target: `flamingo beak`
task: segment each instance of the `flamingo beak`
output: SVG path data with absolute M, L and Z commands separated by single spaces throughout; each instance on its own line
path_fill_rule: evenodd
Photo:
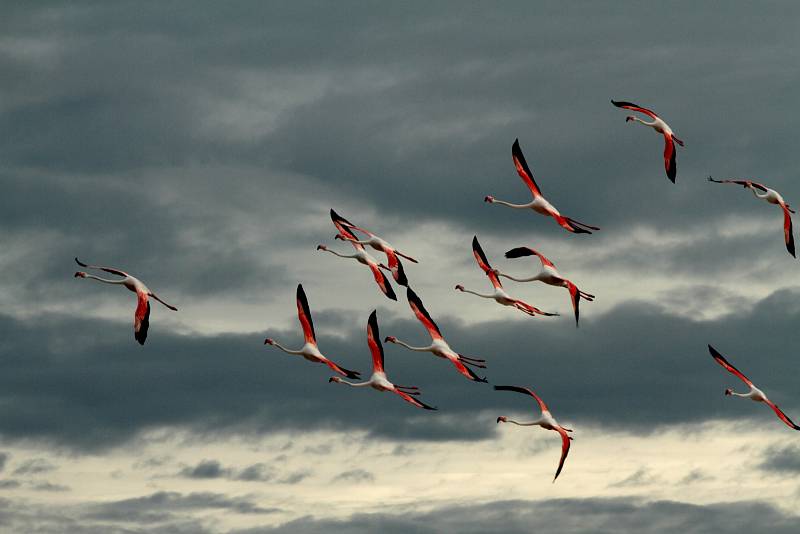
M 505 422 L 506 422 L 506 417 L 502 416 L 499 416 L 496 421 L 496 423 Z
M 725 390 L 725 394 L 726 396 L 730 396 L 732 394 L 732 390 L 728 388 L 728 389 Z

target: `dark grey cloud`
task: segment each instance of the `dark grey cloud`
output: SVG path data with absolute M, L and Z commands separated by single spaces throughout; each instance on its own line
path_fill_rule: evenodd
M 612 488 L 626 488 L 647 486 L 659 483 L 659 477 L 653 474 L 646 468 L 640 468 L 632 474 L 620 480 L 609 485 Z
M 263 346 L 263 334 L 224 335 L 201 337 L 158 332 L 143 350 L 129 339 L 129 326 L 93 319 L 91 323 L 52 314 L 23 321 L 0 315 L 0 333 L 5 341 L 0 349 L 7 371 L 0 376 L 0 431 L 6 439 L 36 439 L 56 442 L 81 450 L 118 444 L 149 428 L 172 424 L 212 435 L 218 432 L 266 433 L 321 428 L 364 430 L 372 436 L 400 440 L 457 440 L 488 439 L 496 433 L 495 416 L 505 414 L 535 415 L 534 404 L 522 396 L 495 392 L 488 386 L 463 380 L 448 364 L 425 353 L 412 353 L 391 345 L 386 347 L 386 369 L 392 380 L 421 386 L 425 399 L 441 408 L 439 412 L 420 412 L 392 394 L 341 387 L 327 382 L 330 370 Z M 587 316 L 578 330 L 567 320 L 490 321 L 472 325 L 434 314 L 445 336 L 458 351 L 487 359 L 490 382 L 532 386 L 546 401 L 560 421 L 573 422 L 577 432 L 602 427 L 648 433 L 669 424 L 698 422 L 714 418 L 753 419 L 755 425 L 773 428 L 781 423 L 765 407 L 721 395 L 726 386 L 737 386 L 736 380 L 709 357 L 705 344 L 712 343 L 790 415 L 800 412 L 792 380 L 793 360 L 780 341 L 791 337 L 800 315 L 796 292 L 780 291 L 748 308 L 712 321 L 698 321 L 674 315 L 645 302 L 630 302 L 600 316 Z M 320 338 L 322 349 L 347 367 L 367 372 L 371 364 L 362 327 L 341 332 L 344 336 Z M 424 330 L 413 318 L 396 319 L 379 311 L 382 335 L 395 335 L 413 344 L 426 342 Z M 270 335 L 293 346 L 299 332 L 270 331 Z M 56 339 L 81 341 L 54 345 Z
M 223 479 L 256 482 L 268 482 L 276 479 L 277 475 L 276 468 L 270 465 L 263 463 L 256 463 L 242 468 L 226 467 L 216 460 L 203 460 L 194 466 L 188 466 L 183 468 L 177 475 L 187 478 L 200 479 Z M 297 473 L 290 473 L 276 482 L 293 484 L 302 479 L 295 480 Z M 285 482 L 288 478 L 289 482 Z
M 794 476 L 793 474 L 800 472 L 800 446 L 794 445 L 773 445 L 766 449 L 763 454 L 763 460 L 759 466 L 763 470 L 788 476 Z
M 4 469 L 7 462 L 10 457 L 10 454 L 5 452 L 0 452 L 0 471 L 1 473 Z
M 511 534 L 517 534 L 537 532 L 575 534 L 609 534 L 623 532 L 635 532 L 645 534 L 664 534 L 678 532 L 691 532 L 697 534 L 708 534 L 741 529 L 750 529 L 787 534 L 796 530 L 797 517 L 766 504 L 755 501 L 701 505 L 671 501 L 647 502 L 635 499 L 558 499 L 539 501 L 498 501 L 480 505 L 441 507 L 423 513 L 408 511 L 402 513 L 356 514 L 344 520 L 318 519 L 309 516 L 277 526 L 242 530 L 236 534 L 272 534 L 302 532 L 306 534 L 346 532 L 350 534 L 381 532 L 389 534 L 413 532 L 423 534 L 444 532 L 477 533 L 502 531 Z
M 224 478 L 230 476 L 232 472 L 232 469 L 223 468 L 219 461 L 215 460 L 204 460 L 192 467 L 187 467 L 181 470 L 180 474 L 185 477 L 190 478 L 205 479 Z

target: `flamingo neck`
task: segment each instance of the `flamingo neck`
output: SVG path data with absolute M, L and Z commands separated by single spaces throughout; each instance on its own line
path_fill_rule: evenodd
M 644 125 L 651 127 L 655 127 L 656 123 L 656 121 L 650 122 L 645 121 L 637 117 L 632 117 L 632 120 L 636 121 Z
M 327 251 L 337 256 L 344 258 L 357 258 L 358 256 L 357 254 L 349 255 L 347 255 L 341 254 L 333 250 L 328 249 L 324 249 Z
M 517 421 L 509 419 L 508 418 L 505 422 L 515 424 L 519 426 L 535 426 L 539 424 L 539 422 L 538 421 L 526 423 L 517 422 Z
M 501 273 L 498 275 L 507 278 L 514 281 L 521 282 L 526 282 L 537 281 L 541 279 L 542 275 L 542 273 L 541 272 L 536 275 L 532 277 L 526 278 L 518 278 L 508 275 Z
M 494 203 L 509 207 L 516 209 L 526 209 L 530 207 L 530 204 L 515 204 L 508 202 L 500 200 L 495 199 L 493 202 Z
M 750 392 L 746 393 L 739 393 L 732 391 L 731 390 L 730 395 L 740 397 L 746 398 L 750 398 L 751 397 L 751 393 Z
M 121 279 L 117 280 L 106 279 L 96 276 L 90 274 L 86 274 L 84 278 L 92 279 L 105 283 L 119 285 L 121 285 L 125 283 L 125 279 Z
M 755 188 L 751 188 L 752 191 L 756 198 L 762 199 L 766 199 L 767 195 L 768 197 L 768 192 L 761 194 Z
M 273 342 L 273 345 L 284 352 L 295 355 L 301 355 L 303 354 L 302 350 L 292 350 L 285 347 L 276 342 Z
M 351 387 L 361 387 L 370 386 L 373 382 L 369 381 L 357 383 L 350 382 L 346 380 L 342 379 L 339 379 L 335 381 L 338 383 L 345 384 Z
M 427 352 L 431 350 L 432 346 L 424 347 L 417 347 L 411 346 L 402 341 L 398 340 L 394 341 L 400 345 L 405 347 L 410 350 L 414 351 L 423 352 Z
M 477 296 L 482 297 L 480 298 L 494 299 L 494 295 L 492 294 L 485 295 L 468 289 L 463 289 L 463 292 L 470 293 Z

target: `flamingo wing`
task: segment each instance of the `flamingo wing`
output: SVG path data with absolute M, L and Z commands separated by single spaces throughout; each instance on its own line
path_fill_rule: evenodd
M 512 391 L 532 396 L 538 404 L 542 412 L 549 411 L 547 406 L 537 394 L 528 388 L 516 386 L 494 386 L 494 390 L 503 390 Z
M 647 115 L 653 118 L 658 118 L 657 114 L 651 110 L 637 105 L 633 103 L 624 101 L 614 101 L 612 98 L 611 103 L 615 106 L 621 108 L 630 110 L 642 113 Z
M 751 186 L 765 193 L 768 190 L 766 186 L 760 183 L 750 180 L 730 179 L 720 180 L 716 180 L 709 176 L 709 181 L 717 183 L 730 183 L 744 186 L 745 187 Z
M 321 361 L 325 364 L 335 372 L 344 376 L 351 379 L 360 379 L 360 373 L 358 372 L 346 369 L 338 365 L 332 361 L 326 358 Z
M 369 346 L 371 352 L 373 363 L 373 372 L 384 372 L 384 352 L 382 344 L 380 340 L 379 330 L 377 320 L 376 310 L 373 310 L 369 317 L 367 331 L 368 346 Z
M 393 392 L 397 394 L 406 401 L 413 405 L 423 409 L 430 410 L 437 410 L 437 408 L 431 406 L 401 391 L 394 389 Z
M 144 345 L 147 335 L 149 327 L 150 304 L 148 296 L 146 292 L 137 291 L 137 307 L 135 311 L 134 324 L 134 336 L 140 345 Z
M 370 232 L 353 224 L 343 217 L 342 217 L 332 209 L 330 211 L 330 215 L 333 222 L 341 232 L 340 226 L 343 226 L 349 229 L 354 229 L 362 232 L 370 236 L 375 235 Z M 352 232 L 349 233 L 352 235 Z
M 102 270 L 106 272 L 124 277 L 129 277 L 128 273 L 114 268 L 93 265 L 89 265 L 82 262 L 76 257 L 75 258 L 76 263 L 82 267 L 86 268 L 90 268 Z
M 443 339 L 443 338 L 438 327 L 427 311 L 418 295 L 410 288 L 407 288 L 407 298 L 410 306 L 417 319 L 421 322 L 428 332 L 432 339 Z
M 528 166 L 520 147 L 518 139 L 517 138 L 512 146 L 512 156 L 516 170 L 523 181 L 530 190 L 534 197 L 538 197 L 543 196 L 540 189 L 534 179 L 533 175 Z
M 791 215 L 787 206 L 783 203 L 781 203 L 781 207 L 783 211 L 784 215 L 784 234 L 786 247 L 788 252 L 794 257 L 796 257 L 795 250 L 795 246 L 794 242 L 792 224 Z
M 708 345 L 709 352 L 715 360 L 718 363 L 730 372 L 740 378 L 743 382 L 749 386 L 753 386 L 753 383 L 742 373 L 735 367 L 731 364 L 715 349 L 710 345 Z
M 579 316 L 579 309 L 580 293 L 576 285 L 567 279 L 566 281 L 567 285 L 570 295 L 575 316 L 576 323 L 576 327 L 578 326 Z
M 341 235 L 347 239 L 356 250 L 365 250 L 361 244 L 353 242 L 359 239 L 358 238 L 351 229 L 356 227 L 354 225 L 339 215 L 331 208 L 330 215 L 333 223 Z
M 297 285 L 296 297 L 299 321 L 300 321 L 304 334 L 305 341 L 308 343 L 317 344 L 313 323 L 306 295 L 301 283 Z
M 408 280 L 405 274 L 403 266 L 396 252 L 391 248 L 386 248 L 384 251 L 387 257 L 388 266 L 396 282 L 401 285 L 408 287 Z
M 542 265 L 542 266 L 546 266 L 555 267 L 555 264 L 543 255 L 535 250 L 531 248 L 525 247 L 517 247 L 506 252 L 505 257 L 510 259 L 534 255 L 538 257 Z
M 473 254 L 479 266 L 489 278 L 492 284 L 496 288 L 500 288 L 502 285 L 498 277 L 494 272 L 485 255 L 477 239 L 475 235 L 472 242 Z
M 374 262 L 370 262 L 369 267 L 373 274 L 375 280 L 382 292 L 390 299 L 396 301 L 397 299 L 396 295 L 388 279 L 380 268 Z
M 674 183 L 676 178 L 676 149 L 671 135 L 664 135 L 665 142 L 664 155 L 664 160 L 666 173 L 669 179 Z
M 769 405 L 778 417 L 780 419 L 787 425 L 795 430 L 800 430 L 800 426 L 796 424 L 775 404 L 768 400 L 764 402 Z
M 555 482 L 562 470 L 566 459 L 569 452 L 571 443 L 571 439 L 563 428 L 557 427 L 555 430 L 560 434 L 562 442 L 562 450 L 560 459 L 558 467 L 553 480 Z

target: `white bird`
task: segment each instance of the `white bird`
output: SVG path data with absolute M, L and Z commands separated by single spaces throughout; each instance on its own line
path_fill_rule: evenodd
M 771 204 L 778 205 L 782 209 L 784 217 L 784 222 L 783 226 L 785 243 L 788 252 L 796 258 L 791 215 L 795 212 L 778 192 L 752 180 L 716 180 L 709 176 L 709 181 L 716 183 L 731 183 L 741 185 L 746 189 L 750 189 L 756 198 L 762 199 Z M 757 192 L 761 190 L 763 194 Z
M 746 398 L 756 402 L 762 402 L 768 405 L 774 411 L 778 418 L 791 428 L 795 430 L 800 430 L 800 426 L 796 424 L 775 404 L 767 398 L 765 394 L 752 383 L 747 377 L 731 364 L 715 349 L 710 345 L 708 345 L 709 352 L 716 362 L 743 381 L 751 389 L 746 393 L 738 393 L 729 388 L 725 389 L 725 395 L 730 396 L 736 396 Z
M 630 115 L 626 117 L 626 122 L 635 121 L 652 128 L 664 137 L 665 145 L 663 157 L 666 173 L 669 179 L 674 183 L 676 178 L 676 151 L 674 143 L 684 146 L 684 142 L 677 138 L 668 124 L 653 111 L 629 102 L 616 101 L 611 100 L 612 104 L 617 107 L 642 113 L 647 115 L 653 119 L 653 122 L 647 122 L 635 116 Z
M 367 230 L 360 227 L 356 226 L 337 214 L 332 208 L 331 210 L 331 217 L 350 229 L 359 231 L 367 235 L 369 239 L 363 240 L 355 239 L 349 235 L 337 234 L 334 239 L 340 239 L 344 241 L 350 241 L 357 244 L 370 246 L 374 249 L 384 253 L 387 257 L 388 266 L 381 264 L 378 266 L 391 272 L 396 282 L 401 285 L 408 287 L 408 281 L 399 258 L 403 257 L 414 263 L 418 263 L 417 260 L 396 250 L 392 245 L 380 237 Z
M 485 378 L 478 377 L 468 366 L 473 366 L 479 368 L 485 368 L 485 360 L 464 356 L 455 352 L 444 339 L 438 327 L 425 308 L 421 300 L 411 288 L 407 288 L 407 299 L 412 310 L 417 318 L 427 330 L 432 340 L 430 346 L 416 347 L 409 345 L 393 336 L 387 336 L 384 341 L 398 344 L 410 350 L 420 352 L 429 352 L 452 363 L 459 373 L 471 380 L 479 382 L 488 382 Z
M 369 317 L 367 328 L 368 345 L 371 352 L 373 363 L 373 373 L 368 381 L 357 383 L 348 382 L 337 376 L 331 377 L 328 381 L 344 384 L 353 387 L 370 387 L 381 392 L 388 391 L 394 393 L 415 406 L 428 410 L 437 410 L 415 398 L 419 393 L 419 388 L 415 386 L 402 386 L 394 384 L 387 379 L 384 368 L 384 353 L 380 338 L 375 309 Z
M 483 294 L 473 291 L 465 289 L 461 284 L 455 286 L 456 290 L 473 294 L 482 298 L 492 299 L 501 305 L 513 307 L 531 316 L 535 316 L 537 314 L 547 316 L 558 316 L 558 313 L 554 313 L 544 312 L 537 308 L 521 300 L 510 297 L 504 290 L 500 281 L 488 261 L 475 235 L 472 242 L 473 253 L 478 265 L 484 272 L 490 280 L 494 288 L 493 294 Z
M 123 271 L 113 268 L 90 265 L 80 262 L 76 256 L 75 260 L 78 265 L 85 268 L 98 269 L 116 275 L 123 277 L 122 279 L 106 279 L 95 276 L 82 271 L 76 272 L 74 277 L 78 277 L 96 280 L 108 284 L 122 285 L 137 295 L 137 305 L 134 316 L 134 336 L 141 346 L 144 344 L 147 337 L 149 326 L 150 305 L 149 300 L 150 297 L 158 301 L 171 310 L 177 311 L 177 308 L 165 302 L 148 289 L 146 285 L 138 279 Z
M 483 200 L 488 203 L 494 203 L 516 209 L 530 209 L 542 215 L 553 217 L 560 226 L 571 233 L 584 233 L 591 234 L 591 230 L 599 230 L 599 228 L 585 224 L 568 217 L 563 216 L 551 203 L 544 198 L 527 164 L 517 138 L 512 147 L 512 156 L 516 170 L 530 191 L 533 197 L 533 201 L 525 204 L 515 204 L 495 199 L 492 195 L 487 195 Z
M 347 237 L 356 251 L 354 255 L 344 255 L 329 249 L 323 244 L 318 245 L 317 250 L 321 250 L 329 252 L 340 257 L 354 259 L 360 263 L 369 267 L 373 274 L 375 280 L 381 290 L 386 296 L 392 300 L 398 300 L 390 283 L 379 267 L 377 260 L 366 252 L 363 245 L 355 242 L 358 240 L 351 230 L 341 222 L 341 218 L 331 209 L 331 217 L 333 222 L 343 237 Z
M 528 256 L 537 256 L 541 263 L 541 271 L 534 276 L 527 278 L 517 278 L 503 273 L 496 269 L 493 270 L 498 277 L 504 277 L 519 282 L 523 282 L 540 281 L 548 285 L 567 288 L 570 294 L 577 327 L 579 318 L 579 302 L 581 297 L 590 302 L 594 300 L 595 296 L 581 290 L 572 282 L 561 275 L 556 269 L 555 264 L 543 255 L 532 248 L 524 247 L 519 247 L 510 250 L 505 253 L 505 258 L 516 258 Z
M 541 411 L 541 417 L 535 421 L 527 423 L 522 423 L 512 420 L 505 416 L 501 416 L 497 418 L 497 423 L 503 422 L 515 424 L 521 426 L 539 426 L 546 429 L 555 431 L 560 434 L 562 442 L 562 451 L 559 463 L 553 482 L 556 480 L 562 470 L 566 458 L 570 449 L 570 441 L 573 439 L 566 433 L 573 431 L 560 425 L 551 414 L 547 406 L 535 392 L 527 388 L 515 386 L 494 386 L 494 390 L 501 390 L 512 391 L 532 396 L 536 401 Z
M 296 301 L 298 313 L 298 317 L 303 330 L 305 342 L 303 346 L 298 350 L 292 350 L 284 347 L 277 342 L 270 338 L 265 339 L 264 344 L 272 345 L 289 354 L 301 356 L 307 360 L 313 362 L 325 364 L 334 371 L 343 375 L 349 378 L 360 378 L 360 373 L 348 370 L 336 364 L 321 353 L 318 347 L 310 311 L 306 295 L 303 289 L 302 284 L 298 284 L 296 294 Z

